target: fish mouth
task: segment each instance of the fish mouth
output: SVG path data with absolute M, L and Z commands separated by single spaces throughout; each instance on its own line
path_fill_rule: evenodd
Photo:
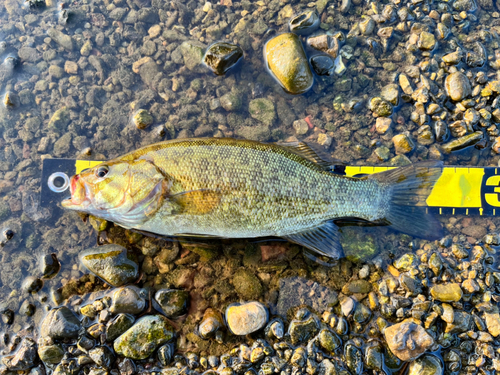
M 89 206 L 91 202 L 91 197 L 90 190 L 85 182 L 81 179 L 79 175 L 76 175 L 70 178 L 70 187 L 71 197 L 66 199 L 61 202 L 62 207 L 70 209 L 80 209 L 85 208 Z

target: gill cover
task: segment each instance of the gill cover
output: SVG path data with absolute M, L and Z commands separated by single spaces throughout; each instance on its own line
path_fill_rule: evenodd
M 141 223 L 157 211 L 161 204 L 164 194 L 168 189 L 168 181 L 162 173 L 152 162 L 144 160 L 120 161 L 103 163 L 80 173 L 72 178 L 71 188 L 72 198 L 63 202 L 63 207 L 85 212 L 104 219 L 115 222 L 127 227 Z

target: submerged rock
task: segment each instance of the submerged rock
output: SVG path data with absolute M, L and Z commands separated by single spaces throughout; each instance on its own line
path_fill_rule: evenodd
M 230 69 L 239 62 L 243 55 L 243 50 L 238 46 L 230 43 L 220 42 L 216 42 L 209 47 L 206 52 L 203 58 L 203 62 L 217 75 L 223 75 Z
M 113 346 L 116 353 L 132 359 L 144 359 L 148 357 L 161 345 L 172 339 L 175 334 L 173 327 L 168 322 L 166 318 L 160 315 L 149 315 L 141 318 L 128 330 L 115 340 Z
M 249 112 L 252 117 L 253 118 L 263 123 L 268 126 L 272 124 L 276 116 L 275 107 L 272 101 L 268 99 L 264 98 L 257 99 L 253 99 L 249 104 Z
M 230 305 L 226 310 L 225 316 L 228 327 L 234 335 L 246 335 L 259 330 L 266 325 L 268 318 L 268 312 L 265 306 L 258 302 L 249 302 L 240 304 L 238 303 Z
M 457 283 L 449 283 L 445 284 L 441 284 L 433 286 L 430 291 L 431 294 L 434 299 L 443 302 L 457 302 L 461 300 L 463 293 L 459 284 Z
M 316 30 L 320 25 L 320 20 L 318 15 L 315 10 L 307 10 L 293 17 L 289 21 L 289 27 L 290 31 L 300 35 L 308 34 Z
M 139 129 L 143 130 L 150 126 L 154 121 L 154 120 L 150 112 L 144 109 L 139 109 L 133 116 L 133 122 L 135 126 Z
M 310 62 L 314 72 L 320 76 L 329 76 L 333 75 L 335 66 L 334 61 L 330 56 L 322 55 L 316 55 L 310 58 Z
M 116 287 L 118 287 L 135 280 L 138 275 L 138 265 L 127 257 L 127 250 L 122 246 L 114 244 L 107 245 L 91 248 L 84 251 L 80 254 L 80 260 L 85 267 L 108 283 Z
M 284 90 L 292 94 L 300 94 L 306 92 L 312 87 L 314 80 L 313 75 L 309 67 L 308 61 L 301 42 L 298 36 L 292 33 L 286 33 L 277 36 L 268 41 L 264 49 L 265 60 L 270 71 L 280 84 Z
M 62 306 L 64 307 L 55 308 L 50 311 L 41 323 L 41 337 L 47 336 L 55 340 L 59 339 L 76 338 L 81 327 L 81 323 L 74 313 L 68 307 Z
M 59 271 L 61 267 L 60 263 L 57 258 L 56 254 L 47 254 L 42 257 L 40 268 L 44 279 L 49 279 L 55 276 Z
M 460 101 L 470 95 L 472 90 L 470 82 L 466 75 L 460 72 L 455 72 L 448 75 L 445 80 L 445 87 L 447 95 L 454 101 Z

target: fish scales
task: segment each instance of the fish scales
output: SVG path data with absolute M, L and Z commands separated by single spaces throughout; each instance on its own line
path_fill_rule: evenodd
M 71 198 L 62 202 L 63 207 L 88 213 L 125 227 L 168 236 L 190 235 L 235 238 L 247 238 L 279 236 L 300 244 L 323 255 L 338 259 L 342 254 L 337 227 L 333 220 L 352 218 L 389 224 L 402 232 L 435 238 L 440 235 L 442 225 L 423 211 L 407 207 L 415 202 L 422 205 L 440 174 L 440 162 L 425 162 L 361 178 L 352 178 L 331 173 L 317 153 L 303 143 L 288 146 L 231 139 L 202 138 L 174 140 L 147 146 L 82 172 L 71 179 Z
M 383 195 L 380 186 L 376 186 L 376 181 L 344 178 L 323 170 L 315 164 L 284 148 L 271 144 L 262 144 L 248 141 L 242 146 L 242 142 L 193 140 L 144 148 L 128 156 L 134 159 L 148 158 L 167 175 L 180 182 L 172 194 L 184 191 L 209 190 L 220 196 L 220 201 L 213 209 L 201 215 L 197 213 L 172 215 L 168 202 L 152 217 L 137 228 L 156 233 L 174 234 L 189 233 L 207 234 L 225 237 L 242 237 L 281 236 L 314 226 L 328 219 L 342 217 L 357 217 L 369 220 L 373 219 Z

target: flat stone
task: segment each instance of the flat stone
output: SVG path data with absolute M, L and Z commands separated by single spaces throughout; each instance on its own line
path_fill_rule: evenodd
M 72 51 L 73 49 L 73 44 L 72 39 L 69 35 L 65 34 L 62 32 L 53 28 L 47 29 L 47 33 L 53 41 L 60 45 L 68 51 Z
M 25 337 L 22 342 L 16 353 L 12 356 L 7 356 L 2 358 L 2 363 L 6 366 L 8 370 L 13 371 L 24 371 L 34 367 L 37 360 L 37 345 L 35 341 L 29 337 Z
M 445 82 L 445 87 L 447 95 L 454 101 L 460 101 L 469 96 L 472 90 L 470 82 L 468 78 L 463 73 L 459 72 L 454 72 L 446 77 Z
M 487 311 L 484 315 L 485 321 L 488 331 L 492 336 L 496 337 L 500 335 L 500 314 L 497 312 L 493 312 L 489 313 Z
M 443 302 L 457 302 L 461 300 L 463 293 L 461 288 L 459 284 L 455 283 L 448 283 L 446 284 L 439 284 L 432 287 L 430 291 L 433 298 L 436 300 Z
M 428 354 L 416 359 L 410 363 L 408 370 L 408 375 L 443 375 L 444 371 L 442 361 L 437 357 L 433 355 Z
M 127 250 L 122 246 L 114 244 L 110 244 L 108 245 L 100 246 L 83 251 L 79 257 L 82 264 L 99 277 L 106 281 L 108 283 L 116 287 L 135 281 L 138 275 L 138 265 L 127 257 Z
M 417 323 L 417 321 L 410 318 L 400 323 L 387 327 L 384 332 L 384 335 L 388 345 L 392 353 L 401 360 L 406 361 L 410 361 L 417 358 L 434 344 L 433 338 L 426 332 L 424 328 Z
M 139 288 L 135 286 L 128 286 L 116 289 L 112 292 L 112 302 L 110 307 L 110 311 L 115 314 L 122 313 L 134 314 L 138 314 L 142 312 L 146 305 L 146 301 L 141 295 Z
M 141 318 L 129 329 L 114 341 L 113 347 L 116 353 L 129 358 L 138 360 L 147 358 L 161 345 L 172 339 L 175 334 L 173 327 L 169 324 L 166 318 L 160 315 L 149 315 Z
M 226 310 L 225 316 L 228 327 L 234 335 L 246 335 L 259 330 L 266 325 L 268 318 L 268 313 L 265 306 L 258 302 L 249 302 L 247 303 L 230 305 Z

